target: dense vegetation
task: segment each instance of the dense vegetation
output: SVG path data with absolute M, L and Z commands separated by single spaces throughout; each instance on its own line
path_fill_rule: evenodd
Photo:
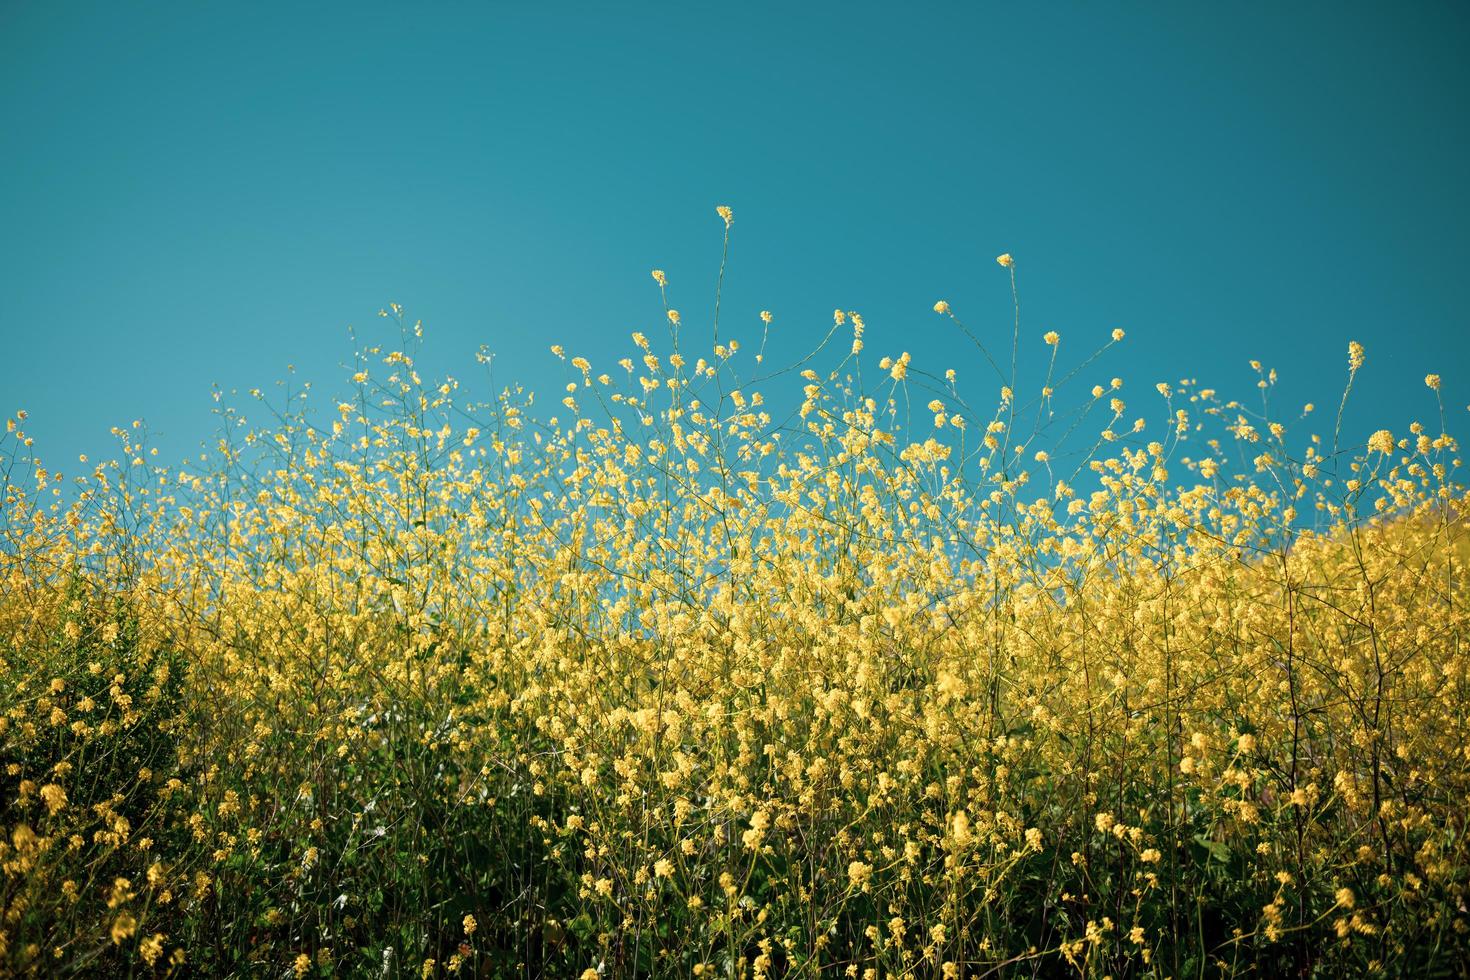
M 1270 414 L 1271 372 L 1254 410 L 1192 384 L 1159 385 L 1137 414 L 1108 379 L 1064 409 L 1054 376 L 1025 394 L 983 348 L 966 361 L 986 404 L 966 403 L 955 376 L 886 357 L 874 383 L 858 314 L 838 312 L 827 341 L 852 334 L 851 354 L 819 372 L 820 357 L 774 372 L 732 340 L 696 342 L 667 303 L 668 346 L 647 340 L 608 374 L 571 357 L 565 401 L 547 418 L 517 389 L 464 403 L 459 381 L 425 382 L 415 370 L 420 331 L 392 309 L 403 343 L 359 353 L 345 401 L 321 418 L 299 390 L 272 404 L 264 426 L 222 402 L 220 443 L 205 462 L 173 471 L 149 457 L 142 428 L 119 428 L 120 456 L 70 481 L 35 458 L 21 413 L 7 425 L 0 570 L 0 971 L 39 975 L 798 977 L 1454 975 L 1470 970 L 1466 801 L 1470 794 L 1469 602 L 1457 446 L 1441 422 L 1350 448 L 1290 431 Z M 772 417 L 759 392 L 762 372 L 784 391 L 805 385 L 791 416 Z M 1365 354 L 1352 345 L 1348 387 Z

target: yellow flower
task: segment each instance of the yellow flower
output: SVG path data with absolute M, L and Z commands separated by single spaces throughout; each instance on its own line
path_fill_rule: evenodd
M 1441 385 L 1441 379 L 1439 374 L 1427 374 L 1424 380 L 1425 385 L 1433 390 L 1439 391 Z
M 761 320 L 768 325 L 772 322 L 773 316 L 771 312 L 766 310 L 762 310 L 759 315 Z
M 716 208 L 717 214 L 724 220 L 727 230 L 733 222 L 733 212 L 731 208 L 727 206 L 721 205 Z
M 677 326 L 680 322 L 680 315 L 678 310 L 674 309 L 667 310 L 667 317 L 670 323 Z
M 135 934 L 137 927 L 137 921 L 134 916 L 124 911 L 114 921 L 110 930 L 111 939 L 114 945 L 119 945 Z
M 1124 339 L 1125 333 L 1123 329 L 1119 328 L 1114 328 L 1111 333 L 1111 337 L 1114 342 L 1118 342 Z
M 1351 341 L 1349 344 L 1349 363 L 1350 371 L 1356 372 L 1364 363 L 1365 355 L 1363 346 L 1358 341 Z
M 1390 431 L 1385 429 L 1376 432 L 1368 439 L 1368 449 L 1384 454 L 1391 454 L 1395 448 L 1395 441 Z
M 950 313 L 951 309 L 950 305 L 947 301 L 941 300 L 934 304 L 933 309 L 935 313 L 943 315 Z
M 651 276 L 660 287 L 665 287 L 667 284 L 667 278 L 665 272 L 660 269 L 655 269 L 651 271 Z
M 54 815 L 66 807 L 67 801 L 67 794 L 62 786 L 52 783 L 41 788 L 40 795 L 47 807 L 50 814 Z
M 1043 339 L 1046 344 L 1054 346 L 1059 343 L 1059 334 L 1055 331 L 1049 331 L 1044 335 Z
M 473 914 L 467 914 L 463 917 L 462 924 L 463 930 L 466 936 L 472 936 L 475 932 L 477 928 L 477 921 Z
M 148 966 L 153 966 L 162 955 L 163 949 L 164 933 L 155 933 L 154 935 L 141 941 L 139 945 L 139 954 Z
M 996 261 L 1003 267 L 1009 268 L 1013 266 L 1014 261 L 1012 256 L 1008 253 L 1003 253 L 997 257 Z

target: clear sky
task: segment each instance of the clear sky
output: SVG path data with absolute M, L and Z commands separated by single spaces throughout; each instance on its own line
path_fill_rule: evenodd
M 64 3 L 0 0 L 0 409 L 28 408 L 39 453 L 52 462 L 109 451 L 108 426 L 144 417 L 167 457 L 189 453 L 214 431 L 209 387 L 268 387 L 291 363 L 327 397 L 351 351 L 346 327 L 387 340 L 375 311 L 392 300 L 426 321 L 432 369 L 470 377 L 480 344 L 497 351 L 497 374 L 554 394 L 562 368 L 545 350 L 555 340 L 609 368 L 635 328 L 663 335 L 652 268 L 664 268 L 691 330 L 708 321 L 720 244 L 716 203 L 736 210 L 723 322 L 755 332 L 759 309 L 773 310 L 772 360 L 804 350 L 827 330 L 835 306 L 865 314 L 868 360 L 910 349 L 917 364 L 982 381 L 975 351 L 929 307 L 944 297 L 983 334 L 1009 344 L 1010 300 L 998 252 L 1017 256 L 1028 355 L 1049 328 L 1062 333 L 1064 363 L 1116 325 L 1128 330 L 1127 346 L 1085 378 L 1125 374 L 1136 399 L 1154 382 L 1194 376 L 1226 392 L 1253 395 L 1252 356 L 1280 370 L 1282 407 L 1336 405 L 1352 338 L 1369 351 L 1350 423 L 1357 433 L 1434 415 L 1424 373 L 1442 372 L 1453 428 L 1463 430 L 1470 385 L 1470 184 L 1465 181 L 1470 104 L 1470 6 L 1463 3 L 1182 4 L 892 3 Z

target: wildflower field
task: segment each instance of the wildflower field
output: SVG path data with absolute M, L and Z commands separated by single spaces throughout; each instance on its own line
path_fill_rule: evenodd
M 1469 973 L 1470 596 L 1459 455 L 1431 376 L 1404 403 L 1423 405 L 1424 425 L 1349 439 L 1327 410 L 1274 412 L 1271 370 L 1241 402 L 1192 382 L 1110 378 L 1106 356 L 1124 332 L 1083 340 L 1024 329 L 1012 307 L 1017 263 L 1001 255 L 1010 291 L 981 332 L 943 301 L 925 313 L 957 338 L 953 365 L 865 353 L 861 314 L 839 310 L 817 349 L 796 364 L 770 364 L 761 341 L 781 325 L 767 313 L 738 329 L 682 321 L 663 271 L 652 273 L 663 311 L 618 364 L 595 365 L 565 350 L 566 389 L 548 402 L 483 379 L 484 353 L 463 380 L 419 377 L 422 330 L 395 305 L 328 402 L 304 386 L 241 407 L 221 398 L 215 451 L 178 469 L 161 465 L 140 426 L 117 428 L 118 458 L 59 468 L 42 462 L 17 412 L 0 442 L 0 973 L 37 976 L 446 977 L 934 977 L 1454 976 Z M 1047 351 L 1047 377 L 1017 380 L 1015 350 Z M 1341 368 L 1343 401 L 1371 353 L 1353 343 Z

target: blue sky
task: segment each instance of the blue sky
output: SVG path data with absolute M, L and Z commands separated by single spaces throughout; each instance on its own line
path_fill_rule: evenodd
M 868 362 L 907 349 L 924 368 L 956 367 L 977 392 L 983 377 L 974 349 L 929 309 L 943 297 L 997 347 L 1009 345 L 1010 297 L 996 254 L 1013 252 L 1020 272 L 1026 366 L 1042 369 L 1044 330 L 1063 334 L 1063 364 L 1120 325 L 1129 341 L 1084 380 L 1124 375 L 1136 400 L 1156 381 L 1194 377 L 1223 391 L 1253 396 L 1252 356 L 1280 370 L 1283 415 L 1308 400 L 1335 406 L 1352 338 L 1369 349 L 1348 426 L 1355 434 L 1435 414 L 1423 374 L 1441 372 L 1454 429 L 1470 396 L 1470 187 L 1464 179 L 1470 94 L 1470 8 L 1463 4 L 401 4 L 58 4 L 9 0 L 0 5 L 0 342 L 0 409 L 26 408 L 43 459 L 108 452 L 107 427 L 144 417 L 167 458 L 189 453 L 214 432 L 209 386 L 268 387 L 291 364 L 327 398 L 351 352 L 346 328 L 387 341 L 377 309 L 394 300 L 427 324 L 430 370 L 470 377 L 480 344 L 497 352 L 497 375 L 554 394 L 563 369 L 545 350 L 554 341 L 610 367 L 635 329 L 664 334 L 651 268 L 664 268 L 691 331 L 707 323 L 721 244 L 716 203 L 737 213 L 722 322 L 758 337 L 758 310 L 773 310 L 772 361 L 804 351 L 828 329 L 835 306 L 865 314 Z

